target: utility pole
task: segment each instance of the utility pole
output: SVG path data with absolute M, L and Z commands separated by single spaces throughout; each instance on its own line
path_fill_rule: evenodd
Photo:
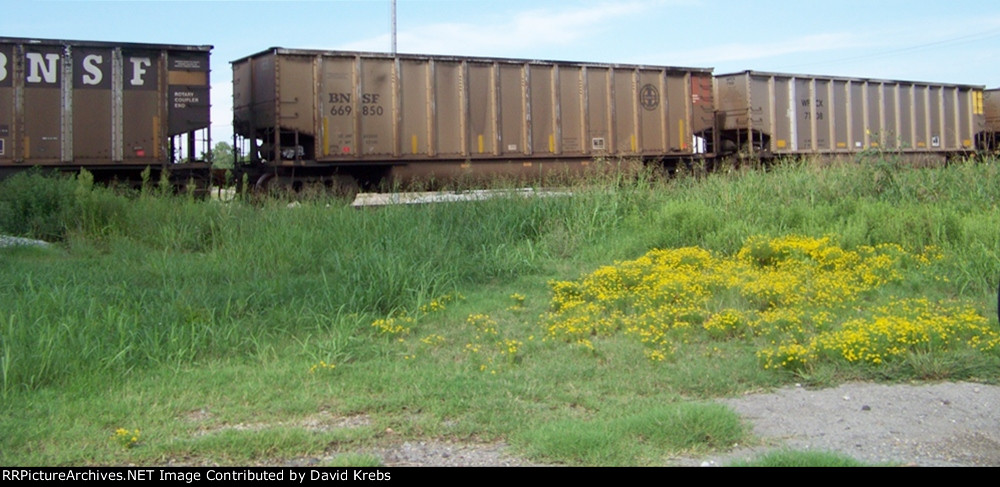
M 396 20 L 396 0 L 391 0 L 391 52 L 394 57 L 397 52 L 397 37 L 396 33 L 397 29 Z

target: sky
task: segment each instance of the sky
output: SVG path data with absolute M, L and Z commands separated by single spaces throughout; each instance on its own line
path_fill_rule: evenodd
M 456 55 L 714 68 L 716 74 L 749 70 L 981 85 L 1000 88 L 1000 0 L 622 0 L 396 0 L 397 48 L 400 53 Z M 141 43 L 212 45 L 213 140 L 231 140 L 231 61 L 274 47 L 387 52 L 391 50 L 391 0 L 179 1 L 98 1 L 0 0 L 0 36 Z

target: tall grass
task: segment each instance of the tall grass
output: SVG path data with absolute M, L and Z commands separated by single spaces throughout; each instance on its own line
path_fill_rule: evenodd
M 540 245 L 554 215 L 566 215 L 577 204 L 562 197 L 530 201 L 514 197 L 463 204 L 357 210 L 315 201 L 292 207 L 275 200 L 260 206 L 238 202 L 221 204 L 150 192 L 125 195 L 83 183 L 32 175 L 31 186 L 69 191 L 52 210 L 56 230 L 21 225 L 22 217 L 0 221 L 0 231 L 65 241 L 58 250 L 26 252 L 6 249 L 0 263 L 0 308 L 5 311 L 2 326 L 2 391 L 30 389 L 97 371 L 124 373 L 138 367 L 170 365 L 221 355 L 237 356 L 272 353 L 271 343 L 283 336 L 341 329 L 344 336 L 368 334 L 362 316 L 383 315 L 410 308 L 461 287 L 500 280 L 535 271 L 546 257 Z M 29 211 L 44 218 L 46 208 L 35 204 Z M 22 199 L 33 199 L 31 188 L 23 185 Z

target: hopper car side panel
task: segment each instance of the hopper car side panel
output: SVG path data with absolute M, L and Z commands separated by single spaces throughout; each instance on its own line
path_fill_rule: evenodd
M 982 87 L 974 86 L 755 72 L 745 72 L 715 76 L 716 96 L 719 113 L 718 122 L 724 146 L 730 151 L 751 151 L 780 155 L 853 153 L 869 149 L 885 149 L 910 153 L 948 154 L 967 153 L 975 150 L 975 136 L 985 121 L 981 107 Z
M 984 122 L 977 135 L 977 144 L 982 150 L 995 152 L 1000 150 L 1000 89 L 992 89 L 985 91 L 981 97 L 976 102 L 975 109 L 983 112 L 984 116 Z

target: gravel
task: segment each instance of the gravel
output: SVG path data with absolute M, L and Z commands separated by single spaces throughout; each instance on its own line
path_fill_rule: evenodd
M 788 387 L 766 394 L 755 394 L 723 401 L 753 425 L 753 433 L 768 444 L 800 450 L 815 450 L 841 453 L 865 462 L 926 466 L 1000 466 L 1000 386 L 960 382 L 917 385 L 890 385 L 863 383 L 851 383 L 828 389 L 810 390 L 800 387 Z M 721 464 L 762 454 L 762 448 L 740 449 L 718 458 L 703 459 L 698 463 Z
M 509 453 L 509 449 L 505 443 L 460 443 L 444 441 L 419 441 L 417 442 L 405 442 L 399 445 L 368 452 L 382 459 L 383 464 L 387 466 L 502 466 L 506 467 L 519 466 L 536 466 L 540 465 Z

